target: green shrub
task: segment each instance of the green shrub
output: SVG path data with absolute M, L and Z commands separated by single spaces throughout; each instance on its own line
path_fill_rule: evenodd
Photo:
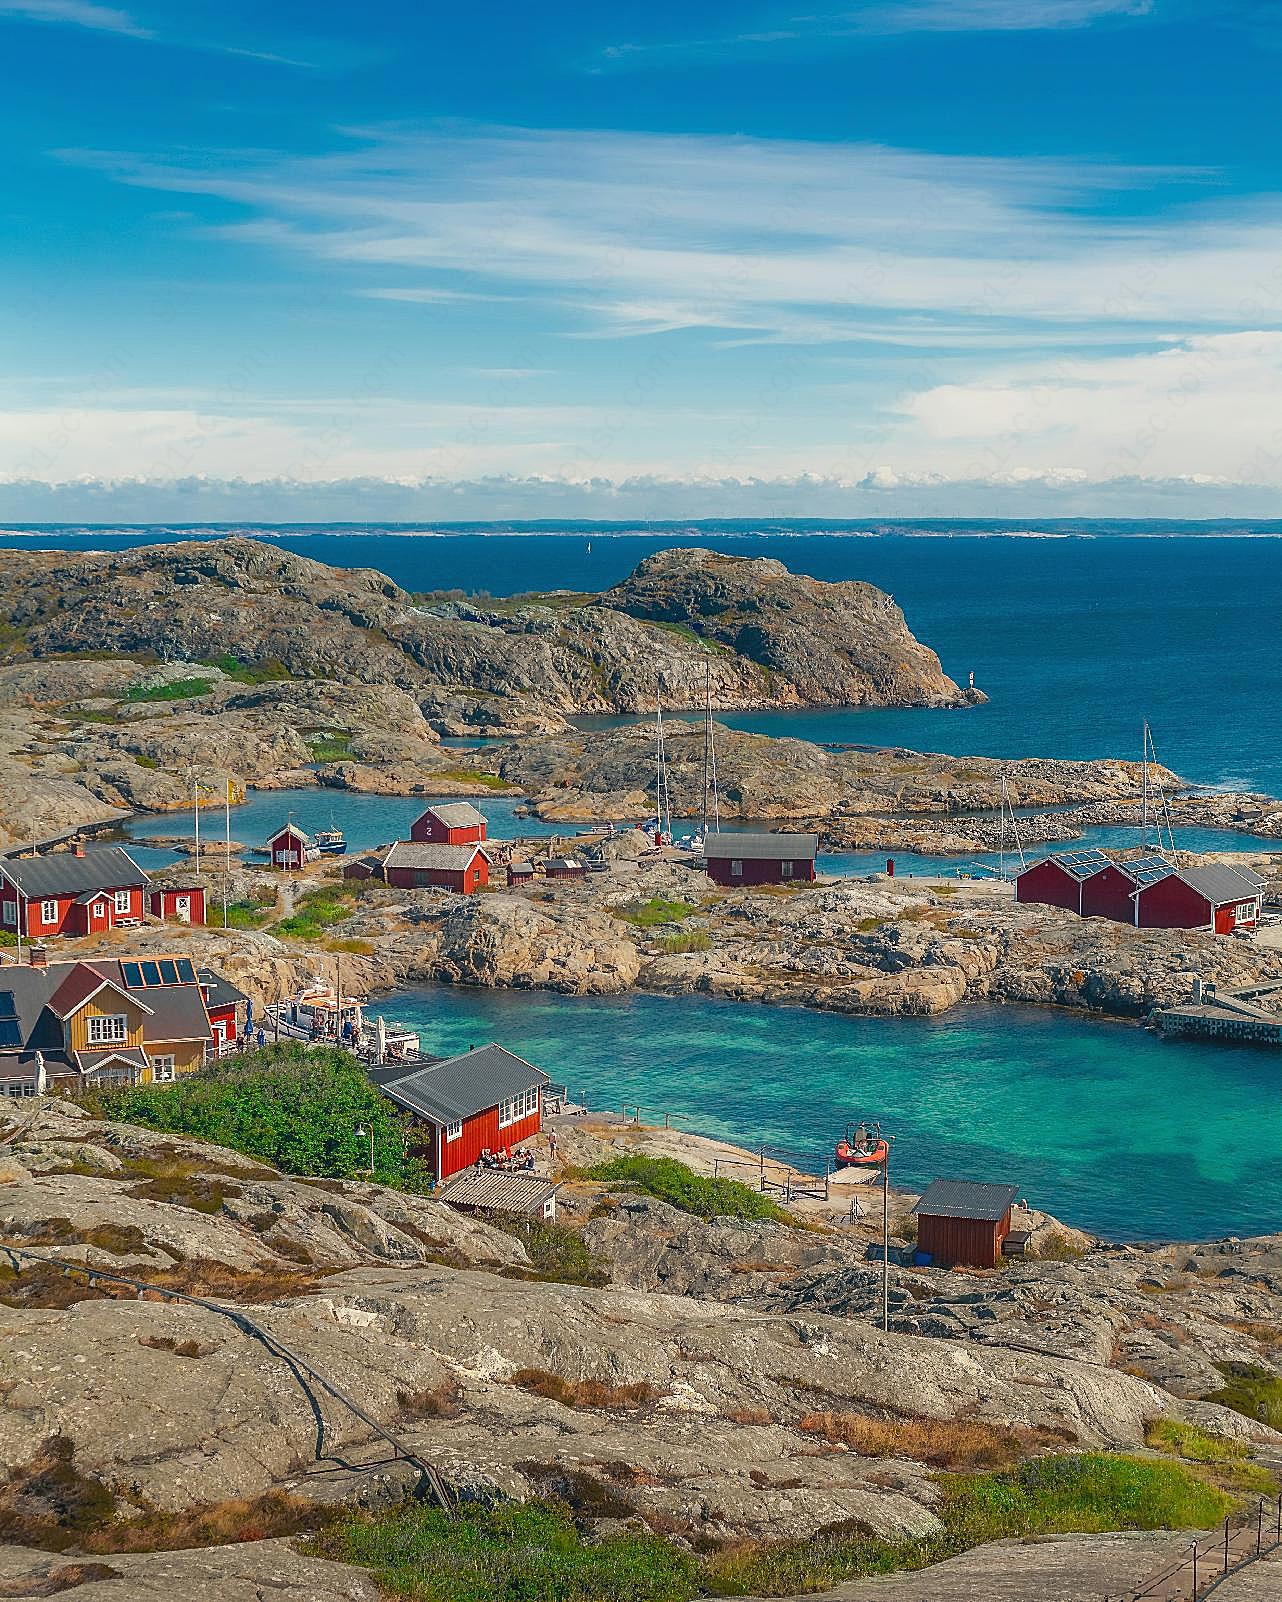
M 352 1516 L 323 1538 L 322 1549 L 329 1557 L 370 1567 L 386 1592 L 420 1602 L 688 1602 L 700 1593 L 697 1561 L 670 1543 L 647 1532 L 624 1532 L 593 1540 L 581 1535 L 568 1508 L 558 1503 L 533 1501 L 522 1504 L 464 1505 L 453 1520 L 435 1508 L 409 1507 L 373 1516 Z
M 346 761 L 351 757 L 351 734 L 341 731 L 318 734 L 310 737 L 308 741 L 313 762 L 318 763 Z
M 148 686 L 135 686 L 126 691 L 123 699 L 128 702 L 160 702 L 198 697 L 209 694 L 213 688 L 213 682 L 207 678 L 191 677 Z
M 504 790 L 508 788 L 506 781 L 496 775 L 478 770 L 459 768 L 439 771 L 433 775 L 436 779 L 479 786 L 493 790 Z
M 134 753 L 134 759 L 137 765 L 146 769 L 153 770 L 160 768 L 160 764 L 156 759 L 144 754 Z
M 336 1047 L 307 1047 L 290 1041 L 241 1058 L 226 1058 L 170 1085 L 137 1087 L 102 1094 L 103 1116 L 223 1145 L 290 1173 L 341 1178 L 364 1176 L 369 1166 L 369 1136 L 356 1136 L 358 1126 L 374 1133 L 375 1176 L 382 1182 L 417 1189 L 426 1181 L 420 1165 L 405 1152 L 406 1124 L 351 1054 Z
M 536 1277 L 552 1281 L 597 1286 L 608 1283 L 608 1275 L 595 1263 L 581 1234 L 572 1225 L 556 1220 L 520 1219 L 511 1214 L 495 1212 L 486 1214 L 487 1221 L 493 1226 L 515 1237 L 526 1247 Z
M 636 927 L 646 929 L 681 920 L 695 912 L 698 908 L 693 904 L 661 897 L 653 897 L 643 902 L 639 901 L 614 909 L 614 916 Z
M 666 936 L 659 937 L 656 943 L 659 949 L 666 954 L 680 954 L 707 951 L 711 946 L 711 935 L 704 930 L 677 932 Z
M 649 1194 L 683 1211 L 703 1218 L 724 1217 L 773 1220 L 788 1223 L 794 1222 L 784 1210 L 766 1196 L 734 1180 L 701 1176 L 675 1159 L 636 1155 L 616 1158 L 586 1169 L 586 1177 L 612 1185 Z
M 275 681 L 291 681 L 294 676 L 288 668 L 276 658 L 252 664 L 243 663 L 230 653 L 224 653 L 216 658 L 202 660 L 201 665 L 218 669 L 226 676 L 241 684 L 252 685 Z
M 349 917 L 353 910 L 351 903 L 362 895 L 365 887 L 361 881 L 338 880 L 329 882 L 306 892 L 297 900 L 295 912 L 277 925 L 276 932 L 291 937 L 312 940 L 319 939 L 327 929 Z
M 274 906 L 267 906 L 244 900 L 228 904 L 228 928 L 247 930 L 261 928 L 273 914 Z
M 1203 1399 L 1218 1403 L 1275 1429 L 1282 1429 L 1282 1375 L 1261 1366 L 1240 1362 L 1230 1362 L 1217 1365 L 1227 1384 Z

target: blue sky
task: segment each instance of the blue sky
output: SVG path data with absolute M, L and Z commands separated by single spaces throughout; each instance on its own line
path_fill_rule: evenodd
M 230 0 L 106 5 L 93 0 L 0 0 L 6 169 L 0 262 L 0 515 L 8 519 L 454 518 L 500 516 L 1282 515 L 1282 184 L 1276 104 L 1282 29 L 1269 0 L 882 0 L 816 11 L 786 4 L 447 5 Z

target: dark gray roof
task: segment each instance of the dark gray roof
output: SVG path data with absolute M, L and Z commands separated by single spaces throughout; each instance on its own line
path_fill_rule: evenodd
M 467 868 L 476 854 L 488 855 L 480 844 L 453 845 L 397 841 L 383 860 L 384 871 L 391 869 L 404 869 L 419 870 L 434 869 L 458 871 Z
M 43 857 L 6 859 L 0 866 L 0 870 L 28 898 L 71 896 L 126 887 L 145 886 L 150 878 L 120 846 L 88 849 L 82 857 L 72 852 L 55 853 Z
M 1051 853 L 1032 866 L 1039 866 L 1048 862 L 1061 869 L 1080 883 L 1110 865 L 1112 860 L 1096 849 L 1085 850 Z
M 298 824 L 288 821 L 274 830 L 268 838 L 269 843 L 275 840 L 288 831 L 298 838 L 305 844 L 311 844 L 311 837 Z
M 763 832 L 762 833 L 710 833 L 704 841 L 704 858 L 752 860 L 811 860 L 817 855 L 819 839 L 818 834 L 778 833 Z
M 197 977 L 202 987 L 206 992 L 206 1004 L 211 1007 L 221 1007 L 248 1002 L 248 996 L 215 970 L 207 968 L 197 969 Z
M 382 1083 L 383 1091 L 400 1107 L 438 1123 L 448 1123 L 470 1117 L 537 1086 L 549 1085 L 550 1076 L 493 1042 L 455 1057 L 442 1059 Z
M 1179 877 L 1214 906 L 1255 898 L 1266 881 L 1247 868 L 1236 868 L 1220 862 L 1203 866 L 1179 869 Z
M 934 1179 L 913 1209 L 918 1215 L 997 1222 L 1003 1218 L 1018 1194 L 1018 1186 L 949 1179 Z
M 149 1066 L 145 1053 L 141 1049 L 121 1046 L 98 1050 L 72 1053 L 77 1065 L 83 1073 L 91 1073 L 105 1065 L 115 1062 L 121 1062 L 140 1070 Z
M 486 825 L 488 820 L 473 804 L 465 801 L 428 806 L 423 816 L 430 814 L 449 828 L 466 828 Z

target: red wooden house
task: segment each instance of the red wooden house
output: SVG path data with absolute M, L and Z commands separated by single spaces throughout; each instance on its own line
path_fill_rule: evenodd
M 1098 850 L 1091 849 L 1052 854 L 1024 869 L 1015 879 L 1016 897 L 1017 902 L 1057 906 L 1081 914 L 1084 909 L 1083 887 L 1092 876 L 1113 866 L 1111 860 Z M 1132 883 L 1126 895 L 1134 888 Z
M 201 925 L 206 923 L 206 898 L 204 886 L 199 885 L 184 886 L 157 886 L 150 889 L 147 895 L 148 910 L 152 916 L 161 920 Z
M 574 857 L 551 857 L 545 863 L 545 876 L 550 879 L 571 879 L 587 877 L 587 866 L 581 859 Z
M 489 860 L 484 847 L 476 843 L 459 846 L 401 841 L 394 844 L 382 861 L 382 876 L 390 886 L 405 889 L 439 888 L 462 894 L 471 894 L 487 886 L 489 881 Z
M 929 1254 L 935 1264 L 945 1267 L 957 1265 L 992 1268 L 1001 1260 L 1003 1241 L 1010 1231 L 1013 1205 L 1019 1190 L 1015 1186 L 958 1180 L 935 1179 L 913 1208 L 918 1220 L 918 1251 Z
M 707 874 L 719 885 L 730 887 L 814 880 L 818 838 L 816 834 L 746 833 L 729 834 L 713 833 L 706 838 L 704 850 Z
M 121 847 L 104 847 L 87 851 L 80 845 L 73 851 L 39 857 L 0 860 L 0 928 L 33 940 L 58 935 L 81 936 L 121 927 L 135 927 L 142 922 L 145 890 L 150 878 Z
M 301 869 L 314 851 L 311 839 L 302 829 L 290 822 L 281 827 L 267 842 L 270 863 L 273 867 L 281 869 Z
M 411 826 L 410 839 L 414 842 L 457 846 L 483 842 L 487 839 L 488 821 L 472 803 L 464 802 L 431 805 Z
M 411 1114 L 424 1131 L 417 1150 L 440 1182 L 476 1163 L 485 1151 L 498 1153 L 540 1133 L 543 1092 L 550 1082 L 548 1075 L 493 1042 L 452 1058 L 438 1060 L 425 1066 L 398 1065 L 372 1070 L 371 1077 L 395 1104 Z
M 1196 929 L 1227 935 L 1237 928 L 1252 928 L 1259 920 L 1265 881 L 1249 869 L 1218 863 L 1205 866 L 1176 869 L 1139 886 L 1133 893 L 1133 920 L 1138 927 Z
M 221 1055 L 234 1048 L 248 1027 L 250 1006 L 249 998 L 221 975 L 212 969 L 202 968 L 196 971 L 211 1026 L 214 1054 Z

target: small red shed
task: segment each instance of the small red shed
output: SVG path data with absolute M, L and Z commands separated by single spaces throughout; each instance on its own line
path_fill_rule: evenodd
M 1204 866 L 1176 869 L 1139 886 L 1133 893 L 1134 922 L 1138 927 L 1198 929 L 1225 935 L 1237 928 L 1253 928 L 1259 921 L 1265 880 L 1250 869 L 1217 863 Z
M 311 838 L 300 828 L 292 823 L 286 823 L 268 841 L 269 859 L 273 867 L 286 870 L 302 869 L 312 851 Z
M 382 874 L 389 885 L 404 889 L 440 888 L 461 894 L 471 894 L 487 886 L 489 881 L 489 859 L 483 846 L 476 844 L 457 846 L 410 842 L 396 842 L 383 860 Z
M 349 880 L 362 881 L 382 876 L 383 858 L 376 854 L 366 854 L 349 862 L 342 868 L 342 878 Z
M 1015 880 L 1016 900 L 1021 903 L 1053 905 L 1080 914 L 1083 910 L 1083 885 L 1093 876 L 1113 866 L 1112 861 L 1099 850 L 1088 849 L 1052 854 L 1022 870 Z
M 578 858 L 571 856 L 549 858 L 545 865 L 545 877 L 553 879 L 572 879 L 585 877 L 587 872 L 586 864 Z
M 412 842 L 452 845 L 462 845 L 483 842 L 487 837 L 488 822 L 485 816 L 471 803 L 465 801 L 432 805 L 411 825 L 410 838 Z
M 200 885 L 184 886 L 160 886 L 151 888 L 148 892 L 148 909 L 151 915 L 162 920 L 201 925 L 206 923 L 206 896 L 204 887 Z
M 1012 1208 L 1019 1190 L 1017 1186 L 935 1178 L 913 1209 L 918 1219 L 918 1251 L 929 1254 L 935 1264 L 946 1268 L 955 1265 L 988 1268 L 995 1267 L 1002 1257 L 1002 1243 L 1010 1231 Z
M 416 1067 L 403 1065 L 372 1070 L 370 1076 L 395 1104 L 411 1114 L 423 1128 L 424 1137 L 416 1147 L 440 1183 L 476 1163 L 485 1151 L 498 1153 L 540 1133 L 543 1091 L 550 1083 L 549 1076 L 493 1042 L 463 1054 Z
M 745 833 L 710 833 L 705 841 L 704 850 L 707 873 L 719 886 L 732 887 L 814 880 L 818 841 L 817 834 Z
M 508 886 L 521 886 L 530 884 L 534 877 L 534 865 L 527 861 L 513 861 L 508 864 L 506 870 Z

